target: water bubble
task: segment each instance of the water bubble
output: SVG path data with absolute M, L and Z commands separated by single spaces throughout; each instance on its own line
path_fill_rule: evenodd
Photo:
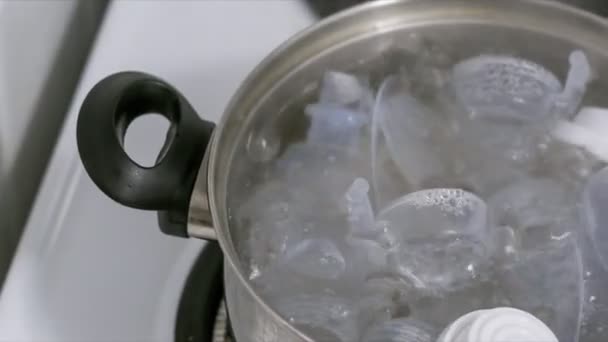
M 271 160 L 277 156 L 280 149 L 280 139 L 269 129 L 264 129 L 259 132 L 252 132 L 249 136 L 246 146 L 247 154 L 252 161 L 259 162 L 266 162 Z

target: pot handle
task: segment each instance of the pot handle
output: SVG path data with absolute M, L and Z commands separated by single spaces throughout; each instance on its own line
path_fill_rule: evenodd
M 165 82 L 153 76 L 139 72 L 120 72 L 107 77 L 95 85 L 85 98 L 79 113 L 77 125 L 77 143 L 80 156 L 86 170 L 93 181 L 105 194 L 119 203 L 132 208 L 158 211 L 160 228 L 165 234 L 187 237 L 187 224 L 189 204 L 196 176 L 212 134 L 215 125 L 200 118 L 182 94 Z M 129 124 L 138 117 L 148 113 L 159 113 L 171 122 L 165 141 L 154 166 L 150 167 L 141 166 L 130 158 L 124 150 L 124 137 Z

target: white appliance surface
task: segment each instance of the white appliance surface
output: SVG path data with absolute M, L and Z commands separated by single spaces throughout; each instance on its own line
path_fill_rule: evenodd
M 0 0 L 0 175 L 5 174 L 12 166 L 16 158 L 17 147 L 22 144 L 26 129 L 45 82 L 50 73 L 54 57 L 57 53 L 65 31 L 77 5 L 75 1 L 29 1 L 25 2 L 5 1 Z M 33 21 L 37 25 L 30 25 Z
M 312 23 L 314 19 L 304 4 L 295 0 L 273 1 L 115 1 L 110 4 L 73 102 L 0 298 L 0 341 L 172 341 L 174 318 L 182 285 L 192 263 L 203 245 L 201 241 L 174 238 L 162 235 L 157 227 L 155 213 L 126 208 L 112 201 L 99 191 L 85 173 L 78 157 L 75 136 L 77 113 L 85 95 L 96 82 L 111 73 L 124 70 L 140 70 L 157 75 L 180 89 L 199 113 L 207 119 L 217 121 L 230 97 L 249 71 L 266 55 L 288 37 Z M 130 147 L 135 153 L 146 150 L 146 129 L 139 127 L 134 134 L 140 135 Z
M 0 275 L 0 285 L 4 279 L 42 177 L 76 83 L 80 74 L 94 34 L 105 8 L 105 0 L 84 3 L 77 0 L 66 0 L 48 1 L 44 0 L 16 1 L 0 0 L 0 195 Z

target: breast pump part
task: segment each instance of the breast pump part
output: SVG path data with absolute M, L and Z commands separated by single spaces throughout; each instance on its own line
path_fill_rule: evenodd
M 587 59 L 576 52 L 570 55 L 571 68 L 564 87 L 550 70 L 522 58 L 487 55 L 466 59 L 454 68 L 427 64 L 429 75 L 442 74 L 424 87 L 413 83 L 419 72 L 399 70 L 372 81 L 372 75 L 330 71 L 313 85 L 320 87 L 313 97 L 293 108 L 305 118 L 306 129 L 279 145 L 275 160 L 255 158 L 261 178 L 277 185 L 266 200 L 261 196 L 270 184 L 255 184 L 235 215 L 250 226 L 250 279 L 273 307 L 292 324 L 316 339 L 391 341 L 434 341 L 440 330 L 462 314 L 482 308 L 513 306 L 542 318 L 560 339 L 577 341 L 580 322 L 578 307 L 582 270 L 563 262 L 573 254 L 559 243 L 542 246 L 529 242 L 532 251 L 524 251 L 519 227 L 495 226 L 488 211 L 491 194 L 512 186 L 523 178 L 534 177 L 523 167 L 513 179 L 503 168 L 509 163 L 532 164 L 541 153 L 518 160 L 519 155 L 504 154 L 512 149 L 526 152 L 537 147 L 538 126 L 549 135 L 554 114 L 568 119 L 572 103 L 579 103 L 588 81 Z M 488 162 L 487 155 L 494 153 L 495 160 L 508 160 L 480 173 L 503 180 L 497 183 L 489 179 L 494 192 L 459 184 L 454 179 L 480 166 L 475 160 Z M 459 95 L 442 90 L 466 85 L 469 91 Z M 457 115 L 462 129 L 451 130 L 452 116 Z M 456 175 L 456 158 L 462 160 L 466 168 Z M 293 305 L 294 293 L 303 293 L 302 302 Z M 519 310 L 504 317 L 523 320 Z M 317 305 L 304 304 L 319 297 L 325 298 Z M 488 90 L 493 100 L 484 102 L 483 92 Z M 464 156 L 478 155 L 468 166 Z M 541 214 L 525 212 L 524 219 Z M 485 338 L 490 330 L 478 328 Z M 452 150 L 451 141 L 463 145 Z M 530 231 L 539 232 L 534 220 Z M 317 320 L 319 310 L 328 314 Z M 576 298 L 562 294 L 575 292 Z M 512 333 L 504 338 L 520 338 Z M 440 77 L 447 72 L 453 79 Z M 542 329 L 529 330 L 542 335 Z M 445 111 L 452 104 L 453 110 Z
M 480 310 L 469 313 L 459 318 L 453 323 L 442 333 L 437 342 L 533 342 L 558 342 L 557 336 L 540 320 L 531 314 L 521 310 L 505 307 L 486 310 Z

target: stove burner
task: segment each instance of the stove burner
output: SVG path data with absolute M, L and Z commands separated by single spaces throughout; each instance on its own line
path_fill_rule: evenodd
M 229 338 L 229 329 L 226 310 L 223 304 L 223 260 L 221 250 L 217 242 L 209 242 L 196 260 L 188 277 L 180 300 L 175 325 L 175 342 L 232 342 Z M 222 329 L 224 331 L 222 340 Z

